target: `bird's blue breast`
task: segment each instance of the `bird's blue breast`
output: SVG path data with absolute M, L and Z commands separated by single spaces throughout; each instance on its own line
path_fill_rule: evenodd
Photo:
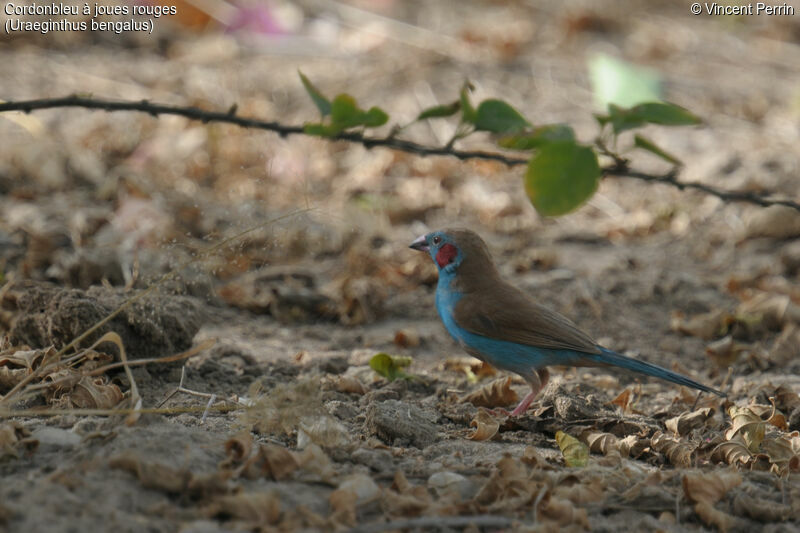
M 550 365 L 568 365 L 586 355 L 570 350 L 557 350 L 532 346 L 488 337 L 472 333 L 458 325 L 454 316 L 454 308 L 463 295 L 451 286 L 456 275 L 441 269 L 436 294 L 436 304 L 437 310 L 448 332 L 468 353 L 481 359 L 497 368 L 527 376 L 533 373 L 535 369 Z

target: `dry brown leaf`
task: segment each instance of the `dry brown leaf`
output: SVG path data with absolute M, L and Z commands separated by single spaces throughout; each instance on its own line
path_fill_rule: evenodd
M 222 496 L 212 503 L 205 511 L 207 516 L 212 517 L 223 515 L 255 525 L 264 526 L 277 524 L 281 517 L 280 502 L 279 498 L 275 493 L 255 492 L 242 492 L 237 494 Z
M 248 431 L 239 433 L 225 442 L 224 446 L 227 457 L 225 464 L 237 464 L 241 463 L 251 456 L 253 444 L 253 439 L 252 434 Z
M 709 343 L 706 347 L 705 354 L 719 367 L 726 368 L 734 364 L 738 361 L 740 354 L 749 350 L 749 346 L 743 343 L 740 343 L 734 340 L 732 335 L 728 335 L 720 339 Z
M 402 329 L 397 331 L 396 332 L 394 338 L 394 344 L 402 348 L 417 347 L 420 343 L 420 338 L 416 329 Z
M 712 526 L 723 532 L 730 530 L 736 524 L 736 520 L 733 516 L 718 510 L 713 507 L 713 505 L 705 502 L 702 502 L 695 505 L 695 511 L 702 521 L 707 525 Z
M 770 461 L 774 466 L 773 470 L 780 475 L 800 469 L 800 433 L 794 431 L 793 433 L 781 435 L 775 438 L 767 438 L 762 443 L 762 448 Z
M 532 484 L 527 475 L 526 467 L 506 453 L 503 458 L 498 461 L 497 468 L 493 470 L 489 478 L 475 496 L 474 501 L 497 511 L 505 509 L 512 509 L 529 502 L 537 491 L 532 490 Z
M 342 447 L 346 446 L 350 442 L 351 434 L 344 425 L 336 419 L 331 416 L 325 414 L 305 417 L 300 420 L 298 428 L 297 444 L 298 448 L 305 448 L 308 444 L 313 443 L 331 448 Z
M 538 468 L 547 467 L 548 465 L 545 459 L 542 457 L 534 446 L 527 446 L 524 450 L 522 456 L 520 457 L 520 461 L 525 464 L 529 466 L 534 468 Z
M 185 491 L 192 476 L 188 470 L 180 470 L 161 463 L 145 462 L 133 453 L 123 453 L 109 458 L 109 468 L 130 472 L 136 476 L 144 487 L 172 494 L 179 494 Z
M 694 447 L 680 440 L 665 434 L 658 430 L 651 438 L 650 446 L 655 451 L 665 455 L 670 463 L 676 467 L 687 468 L 691 467 L 693 462 Z
M 687 434 L 693 430 L 702 427 L 710 417 L 712 417 L 715 411 L 713 408 L 702 408 L 692 412 L 686 412 L 676 417 L 671 418 L 665 421 L 666 428 L 676 434 L 682 436 Z
M 612 453 L 620 453 L 620 441 L 616 436 L 610 433 L 591 430 L 586 430 L 580 434 L 579 439 L 588 446 L 590 451 L 596 453 L 601 453 L 604 455 L 608 455 Z
M 70 402 L 77 408 L 81 408 L 110 409 L 118 405 L 123 399 L 123 393 L 116 384 L 106 382 L 106 378 L 102 377 L 93 378 L 88 376 L 83 376 L 68 395 Z
M 588 482 L 582 482 L 573 476 L 568 476 L 562 479 L 557 486 L 552 489 L 551 494 L 558 498 L 571 501 L 575 505 L 581 506 L 602 501 L 606 498 L 606 488 L 600 479 L 594 479 Z
M 317 444 L 311 444 L 305 448 L 302 452 L 296 455 L 296 459 L 298 464 L 305 472 L 309 472 L 319 476 L 321 481 L 328 483 L 335 477 L 336 473 L 333 467 L 331 460 L 325 452 Z
M 769 424 L 774 426 L 782 430 L 788 430 L 788 424 L 785 415 L 777 409 L 776 402 L 774 397 L 769 398 L 771 404 L 770 406 L 755 404 L 748 406 L 751 410 L 754 413 Z
M 335 378 L 335 389 L 339 392 L 351 394 L 364 395 L 367 391 L 363 384 L 356 377 L 350 376 L 340 375 Z
M 797 513 L 789 506 L 740 493 L 735 498 L 733 504 L 733 510 L 738 515 L 743 515 L 763 523 L 777 523 L 785 521 L 793 516 L 797 518 Z
M 764 437 L 765 433 L 765 422 L 754 412 L 748 407 L 743 407 L 731 406 L 729 409 L 729 414 L 731 418 L 731 428 L 725 432 L 725 436 L 727 440 L 731 440 L 737 434 L 741 436 L 749 451 L 753 453 L 757 452 Z
M 417 492 L 405 493 L 401 493 L 390 490 L 384 490 L 382 496 L 381 503 L 381 507 L 385 512 L 391 516 L 404 517 L 414 517 L 419 516 L 431 507 L 432 501 L 429 494 L 427 498 L 420 498 Z
M 410 483 L 402 470 L 397 470 L 394 476 L 392 485 L 389 487 L 393 490 L 399 493 L 404 493 L 408 491 L 412 487 Z
M 61 368 L 43 377 L 44 384 L 48 385 L 45 394 L 46 399 L 50 403 L 60 399 L 64 395 L 70 392 L 85 376 L 79 371 L 73 368 Z
M 800 396 L 791 389 L 785 385 L 780 385 L 775 391 L 774 396 L 777 407 L 783 411 L 790 413 L 800 406 Z M 800 339 L 798 339 L 798 346 L 800 346 Z
M 588 446 L 577 439 L 559 430 L 556 433 L 555 438 L 565 460 L 565 464 L 569 467 L 584 467 L 588 463 L 589 451 Z
M 284 447 L 273 444 L 263 444 L 258 448 L 258 452 L 247 461 L 243 468 L 243 473 L 247 478 L 252 479 L 265 476 L 277 481 L 283 480 L 289 478 L 299 466 L 297 461 L 292 453 Z
M 791 324 L 800 324 L 800 305 L 795 304 L 788 295 L 770 293 L 766 292 L 758 292 L 753 296 L 740 304 L 735 315 L 740 316 L 751 317 L 761 323 L 767 328 L 771 330 L 780 330 L 784 325 Z
M 29 430 L 17 422 L 7 422 L 0 425 L 0 459 L 8 456 L 19 457 L 18 451 L 21 450 L 25 452 L 29 455 L 35 452 L 39 444 L 38 440 L 30 437 L 31 434 Z
M 480 441 L 490 440 L 498 433 L 500 425 L 499 421 L 492 416 L 489 412 L 482 408 L 480 408 L 475 416 L 470 423 L 470 427 L 474 427 L 476 430 L 467 437 L 471 440 Z
M 538 511 L 542 517 L 557 522 L 560 526 L 577 525 L 585 529 L 589 529 L 588 515 L 586 510 L 577 507 L 569 500 L 550 495 L 549 497 L 545 497 L 538 507 Z
M 688 318 L 680 311 L 673 312 L 670 323 L 671 329 L 686 335 L 697 337 L 706 340 L 711 340 L 727 329 L 727 326 L 732 318 L 730 314 L 723 310 L 716 310 Z
M 767 358 L 775 365 L 782 366 L 796 360 L 800 353 L 800 326 L 793 324 L 788 324 L 782 331 L 770 348 L 767 354 Z
M 518 395 L 510 388 L 511 382 L 511 377 L 506 377 L 495 381 L 461 398 L 460 401 L 471 403 L 477 407 L 485 407 L 489 408 L 500 407 L 504 407 L 518 402 Z
M 610 403 L 617 406 L 621 409 L 622 414 L 630 414 L 633 397 L 631 388 L 627 388 L 621 393 L 613 400 Z
M 356 502 L 358 497 L 353 491 L 338 489 L 332 492 L 329 498 L 329 503 L 331 510 L 330 521 L 337 525 L 342 525 L 352 527 L 356 525 L 357 507 Z
M 622 456 L 636 458 L 640 456 L 650 445 L 650 439 L 640 437 L 636 435 L 629 435 L 619 441 L 619 451 Z
M 742 478 L 739 473 L 731 470 L 724 471 L 704 473 L 699 472 L 695 473 L 687 473 L 682 478 L 682 484 L 684 492 L 688 500 L 694 503 L 699 503 L 704 502 L 712 505 L 724 497 L 728 491 L 742 484 Z
M 745 466 L 750 464 L 753 460 L 753 456 L 744 441 L 741 435 L 737 435 L 732 439 L 719 445 L 711 452 L 711 460 L 715 462 L 723 462 L 732 466 L 736 466 L 741 465 Z

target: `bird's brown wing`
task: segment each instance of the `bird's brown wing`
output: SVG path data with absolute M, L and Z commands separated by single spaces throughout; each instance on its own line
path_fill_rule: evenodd
M 463 295 L 454 308 L 454 319 L 459 326 L 475 334 L 491 338 L 544 348 L 574 350 L 587 353 L 601 353 L 596 343 L 567 318 L 534 302 L 520 290 L 502 281 L 479 291 L 469 292 Z

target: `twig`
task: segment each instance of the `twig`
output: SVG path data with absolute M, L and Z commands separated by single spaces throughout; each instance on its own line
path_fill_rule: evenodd
M 0 102 L 0 112 L 21 111 L 28 113 L 35 110 L 65 107 L 75 107 L 108 111 L 134 111 L 147 113 L 153 116 L 164 115 L 176 115 L 206 123 L 213 122 L 233 124 L 241 127 L 273 131 L 283 137 L 294 134 L 304 134 L 304 127 L 239 116 L 228 111 L 224 112 L 207 111 L 194 107 L 185 107 L 150 103 L 146 100 L 138 101 L 119 101 L 75 96 L 4 102 Z M 797 201 L 766 198 L 762 195 L 745 192 L 724 190 L 697 182 L 682 182 L 677 180 L 677 168 L 663 175 L 654 175 L 630 169 L 625 160 L 615 158 L 615 163 L 601 169 L 604 176 L 624 177 L 665 184 L 682 190 L 693 189 L 718 197 L 725 201 L 750 203 L 764 207 L 779 205 L 800 211 L 800 205 Z M 454 149 L 450 144 L 442 147 L 432 147 L 397 138 L 391 133 L 386 137 L 366 137 L 360 132 L 341 132 L 329 140 L 343 140 L 361 144 L 367 148 L 385 147 L 422 156 L 450 156 L 462 160 L 480 159 L 499 162 L 511 167 L 528 164 L 528 158 L 508 156 L 500 153 L 480 151 L 466 151 Z
M 473 516 L 439 516 L 425 517 L 364 525 L 353 528 L 348 533 L 379 533 L 385 531 L 411 529 L 419 528 L 433 531 L 454 528 L 465 528 L 471 525 L 478 527 L 491 527 L 504 528 L 511 527 L 516 520 L 507 517 L 488 515 L 475 515 Z

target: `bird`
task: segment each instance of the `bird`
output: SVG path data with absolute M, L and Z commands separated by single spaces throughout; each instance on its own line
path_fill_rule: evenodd
M 657 365 L 623 355 L 600 345 L 566 317 L 534 301 L 532 297 L 503 279 L 493 261 L 487 246 L 478 234 L 468 229 L 455 228 L 434 231 L 421 236 L 410 244 L 411 249 L 428 253 L 435 263 L 439 274 L 435 297 L 436 308 L 446 330 L 467 353 L 499 369 L 518 374 L 527 382 L 531 390 L 510 413 L 500 408 L 501 413 L 515 417 L 523 414 L 548 382 L 549 376 L 548 366 L 575 366 L 618 367 L 724 397 L 725 393 Z

